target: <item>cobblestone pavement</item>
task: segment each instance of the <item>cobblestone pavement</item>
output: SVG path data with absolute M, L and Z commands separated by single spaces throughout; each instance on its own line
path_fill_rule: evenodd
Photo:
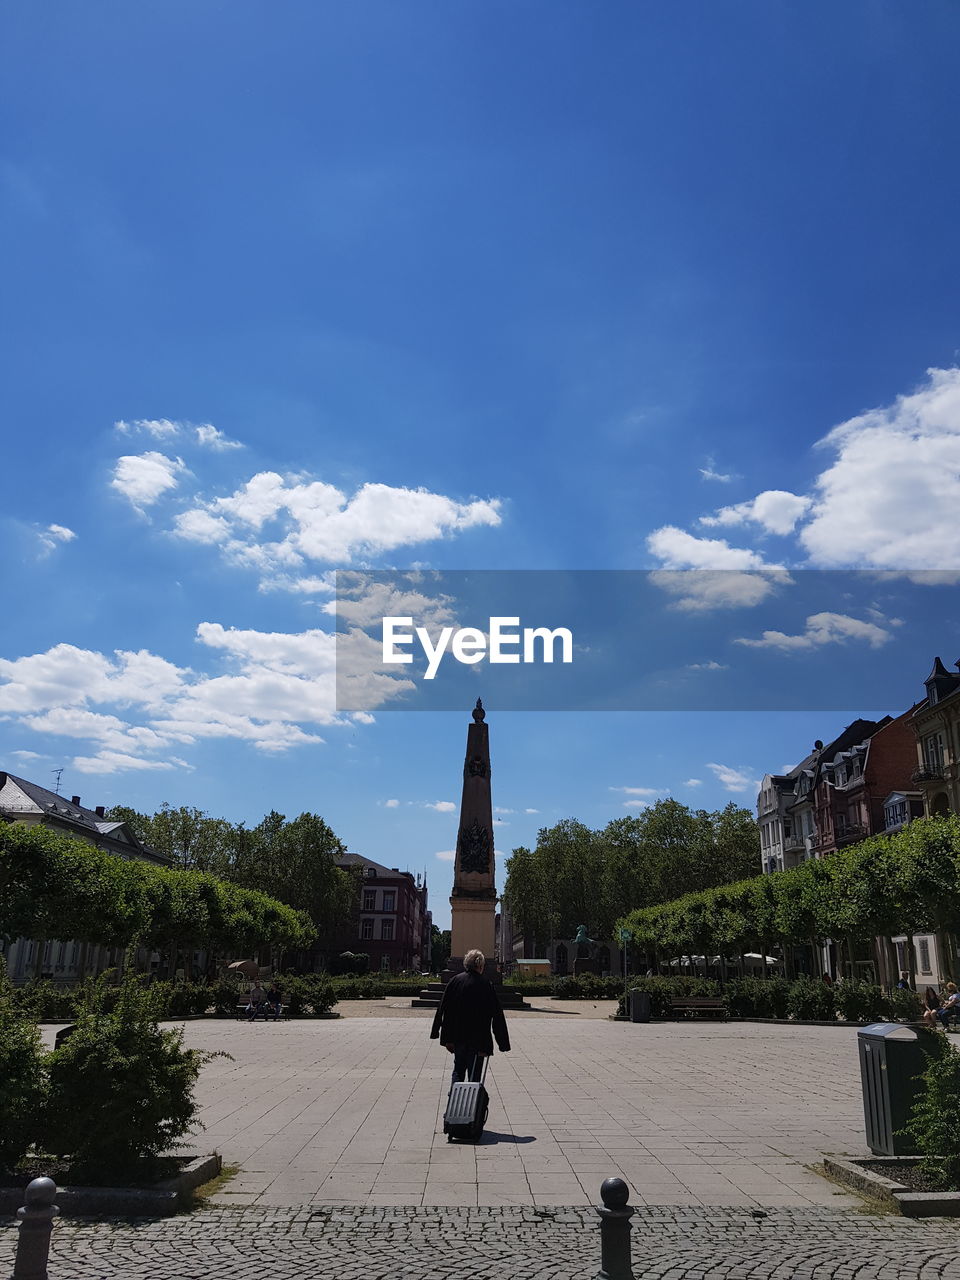
M 452 1280 L 585 1280 L 598 1272 L 600 1256 L 598 1217 L 591 1209 L 517 1207 L 460 1209 L 314 1207 L 309 1210 L 209 1209 L 174 1219 L 125 1223 L 57 1224 L 49 1268 L 50 1280 L 316 1280 L 325 1276 L 342 1280 Z M 778 1209 L 759 1219 L 744 1209 L 714 1208 L 707 1210 L 644 1207 L 633 1217 L 633 1271 L 638 1280 L 890 1280 L 946 1280 L 960 1276 L 960 1223 L 942 1219 L 919 1223 L 891 1215 L 882 1217 L 820 1209 Z M 0 1270 L 6 1276 L 16 1229 L 0 1230 Z

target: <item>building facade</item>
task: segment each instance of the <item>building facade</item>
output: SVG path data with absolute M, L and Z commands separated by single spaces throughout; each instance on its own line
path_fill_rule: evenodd
M 422 973 L 430 967 L 432 915 L 429 910 L 426 880 L 407 871 L 385 867 L 371 859 L 348 853 L 337 859 L 337 865 L 344 869 L 359 868 L 361 873 L 359 912 L 356 925 L 338 934 L 329 947 L 329 958 L 343 950 L 368 954 L 370 971 Z
M 139 840 L 127 824 L 106 819 L 104 805 L 90 809 L 82 805 L 79 796 L 72 796 L 70 800 L 38 784 L 0 770 L 0 822 L 19 823 L 29 826 L 42 825 L 64 835 L 80 839 L 116 856 L 146 861 L 162 866 L 170 865 L 169 860 Z M 8 975 L 16 983 L 37 976 L 71 985 L 85 974 L 97 974 L 120 963 L 121 950 L 72 940 L 44 940 L 16 939 L 6 945 L 0 938 L 0 953 L 4 958 Z
M 937 656 L 932 670 L 925 683 L 927 697 L 914 709 L 912 721 L 915 738 L 915 768 L 912 781 L 922 795 L 925 816 L 932 816 L 960 813 L 960 670 L 951 673 Z

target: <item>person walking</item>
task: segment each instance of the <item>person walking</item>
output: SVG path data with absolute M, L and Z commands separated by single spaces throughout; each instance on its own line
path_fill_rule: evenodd
M 448 981 L 433 1021 L 430 1038 L 438 1040 L 454 1057 L 452 1082 L 456 1083 L 465 1079 L 480 1080 L 483 1058 L 492 1056 L 494 1037 L 501 1052 L 510 1052 L 510 1044 L 506 1021 L 495 988 L 483 975 L 485 956 L 478 950 L 469 950 L 464 958 L 464 971 Z

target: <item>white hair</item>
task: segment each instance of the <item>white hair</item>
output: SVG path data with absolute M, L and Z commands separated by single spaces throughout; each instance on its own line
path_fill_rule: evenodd
M 482 952 L 476 949 L 472 949 L 465 954 L 463 962 L 465 969 L 479 972 L 482 971 L 485 965 L 485 958 Z

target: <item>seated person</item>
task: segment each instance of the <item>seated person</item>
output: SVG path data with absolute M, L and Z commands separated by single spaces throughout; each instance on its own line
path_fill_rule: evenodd
M 945 992 L 945 996 L 936 1016 L 942 1026 L 946 1029 L 948 1021 L 960 1019 L 960 993 L 956 984 L 952 982 L 947 982 Z
M 922 1018 L 924 1025 L 932 1027 L 936 1026 L 937 1022 L 937 1014 L 940 1008 L 940 998 L 937 992 L 931 987 L 927 986 L 924 993 L 924 1001 L 925 1007 L 923 1011 Z
M 282 993 L 274 981 L 270 986 L 266 994 L 266 1002 L 265 1017 L 273 1016 L 275 1021 L 280 1017 L 282 1002 Z
M 258 980 L 251 989 L 248 996 L 248 1003 L 247 1010 L 248 1020 L 254 1020 L 262 1008 L 266 1000 L 266 994 Z

